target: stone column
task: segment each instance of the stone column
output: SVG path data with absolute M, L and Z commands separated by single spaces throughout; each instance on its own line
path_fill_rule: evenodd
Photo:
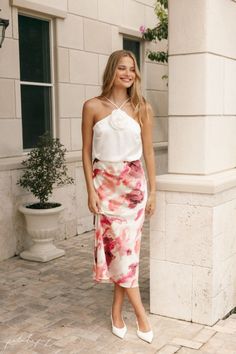
M 236 306 L 236 132 L 236 43 L 235 39 L 236 27 L 236 2 L 229 0 L 169 0 L 169 141 L 168 174 L 157 176 L 157 210 L 150 223 L 151 260 L 150 269 L 151 312 L 170 317 L 211 325 L 224 316 Z

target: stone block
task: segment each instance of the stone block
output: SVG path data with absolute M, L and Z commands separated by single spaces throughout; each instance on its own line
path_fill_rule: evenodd
M 98 7 L 97 0 L 90 0 L 89 2 L 82 0 L 68 0 L 68 11 L 71 13 L 75 14 L 89 18 L 97 18 L 98 16 Z
M 68 82 L 70 81 L 69 70 L 69 50 L 66 48 L 64 48 L 58 47 L 57 50 L 58 69 L 58 81 L 61 82 Z
M 156 27 L 158 20 L 153 7 L 154 3 L 152 3 L 152 6 L 145 6 L 145 20 L 144 25 L 147 27 L 152 28 Z
M 234 280 L 234 283 L 225 288 L 213 298 L 212 303 L 212 312 L 214 316 L 215 320 L 215 322 L 220 318 L 221 318 L 231 311 L 235 306 L 236 302 L 235 285 L 234 287 L 235 282 Z
M 232 255 L 222 261 L 217 260 L 214 258 L 213 279 L 213 296 L 218 296 L 224 289 L 229 288 L 233 283 L 234 285 L 235 277 L 235 268 L 236 264 L 235 259 L 235 254 Z M 226 303 L 226 298 L 225 301 Z
M 167 173 L 168 169 L 168 158 L 167 149 L 162 149 L 158 151 L 159 152 L 155 154 L 156 174 L 163 174 Z
M 160 116 L 165 117 L 163 116 L 168 116 L 168 92 L 166 91 L 160 91 L 152 90 L 148 90 L 147 93 L 147 98 L 151 105 L 155 116 Z
M 191 320 L 192 287 L 192 266 L 184 264 L 181 264 L 151 259 L 150 262 L 150 275 L 151 279 L 150 290 L 150 309 L 151 313 L 162 315 L 175 318 L 180 318 L 187 321 Z
M 170 25 L 169 30 L 169 37 L 170 41 L 169 52 L 170 54 L 193 53 L 206 51 L 207 43 L 206 30 L 208 30 L 206 19 L 206 6 L 207 2 L 196 1 L 192 0 L 181 0 L 177 2 L 171 0 L 171 10 L 169 13 L 169 21 Z M 190 15 L 192 20 L 189 21 Z M 185 40 L 181 41 L 184 36 Z M 191 17 L 194 12 L 195 15 Z
M 41 5 L 43 5 L 47 7 L 55 8 L 55 9 L 63 11 L 67 11 L 67 0 L 62 0 L 59 2 L 56 0 L 29 0 L 32 4 L 37 3 Z
M 224 83 L 223 81 L 224 89 L 224 114 L 226 115 L 229 114 L 236 116 L 236 103 L 235 101 L 236 89 L 234 84 L 236 80 L 236 64 L 235 60 L 225 59 L 224 60 Z
M 65 226 L 65 230 L 66 238 L 75 237 L 73 236 L 77 235 L 77 218 L 74 218 L 76 219 L 66 221 Z
M 67 19 L 60 20 L 62 19 L 57 19 L 57 24 L 56 28 L 57 34 L 57 40 L 58 46 L 75 49 L 83 49 L 83 40 L 84 42 L 83 33 L 83 19 L 80 17 L 76 15 L 68 14 L 66 18 Z M 75 31 L 76 28 L 76 35 L 73 35 Z
M 0 108 L 1 106 L 0 114 L 0 118 L 11 118 L 15 117 L 15 93 L 14 80 L 0 79 Z
M 61 83 L 63 84 L 59 84 L 59 116 L 63 118 L 66 117 L 81 117 L 82 115 L 82 108 L 85 98 L 85 91 L 84 86 L 75 84 L 67 84 Z
M 165 231 L 165 218 L 166 206 L 166 202 L 165 198 L 166 194 L 164 191 L 158 191 L 156 197 L 157 201 L 156 202 L 156 208 L 155 213 L 151 219 L 150 220 L 150 230 L 153 231 Z
M 6 19 L 10 19 L 11 17 L 11 9 L 10 4 L 8 0 L 2 0 L 1 3 L 1 18 Z M 9 21 L 9 24 L 6 30 L 5 35 L 5 40 L 6 42 L 6 38 L 11 38 L 12 36 L 13 28 L 12 30 L 13 25 L 13 21 Z M 4 47 L 0 48 L 3 49 L 3 48 Z M 5 41 L 4 44 L 5 46 Z M 1 58 L 0 61 L 1 63 Z
M 68 151 L 72 150 L 71 149 L 71 123 L 70 119 L 66 118 L 65 119 L 61 118 L 59 120 L 59 129 L 60 139 L 61 143 L 65 146 Z
M 119 32 L 119 28 L 116 26 L 112 26 L 112 52 L 116 50 L 119 50 L 123 48 L 123 37 Z
M 193 195 L 192 193 L 176 192 L 170 192 L 166 191 L 166 203 L 171 204 L 192 205 L 193 199 Z M 195 199 L 195 194 L 194 197 Z
M 80 51 L 78 51 L 70 50 L 69 58 L 70 68 L 70 82 L 74 83 L 87 84 L 98 84 L 98 58 L 97 54 Z
M 103 54 L 109 54 L 111 53 L 112 41 L 112 37 L 111 26 L 100 22 L 88 19 L 84 19 L 84 36 L 85 50 L 88 51 L 95 52 Z
M 168 41 L 164 39 L 160 40 L 162 41 L 155 42 L 151 41 L 152 42 L 145 42 L 145 49 L 147 49 L 153 51 L 166 51 L 168 48 Z M 146 55 L 145 57 L 145 61 L 148 62 L 153 63 Z M 168 64 L 164 64 L 162 65 L 168 66 Z M 167 85 L 166 87 L 165 85 L 166 90 L 168 89 Z M 166 79 L 165 82 L 166 83 L 167 83 Z
M 71 138 L 72 150 L 81 150 L 82 148 L 82 142 L 81 125 L 81 121 L 83 121 L 79 118 L 72 118 L 71 121 Z
M 77 218 L 77 213 L 76 192 L 76 188 L 75 184 L 69 184 L 67 185 L 54 188 L 52 196 L 51 195 L 50 200 L 55 201 L 62 204 L 65 208 L 62 214 L 61 215 L 61 220 L 65 221 L 78 219 Z
M 234 232 L 235 228 L 231 228 L 231 234 L 229 229 L 224 233 L 222 233 L 218 235 L 213 238 L 213 257 L 215 264 L 220 264 L 221 262 L 225 262 L 236 253 L 236 231 Z M 227 243 L 226 241 L 227 238 Z
M 87 204 L 88 206 L 88 201 L 87 190 L 84 175 L 82 167 L 77 167 L 76 170 L 76 194 L 77 202 L 78 214 L 78 218 L 80 218 L 90 216 L 92 215 L 89 210 Z
M 169 127 L 169 143 L 168 147 L 169 151 L 169 172 L 173 173 L 204 174 L 207 168 L 206 161 L 206 144 L 205 137 L 202 133 L 203 129 L 205 129 L 206 117 L 176 117 L 170 116 L 168 121 Z
M 236 228 L 235 212 L 236 200 L 230 200 L 230 201 L 223 203 L 220 205 L 215 206 L 213 210 L 213 235 L 216 236 L 222 234 L 227 234 L 227 237 L 230 237 L 229 244 L 230 242 L 230 245 L 233 240 L 235 233 Z M 232 190 L 229 191 L 232 193 Z M 233 233 L 233 235 L 230 234 Z
M 146 64 L 146 73 L 147 77 L 146 80 L 146 88 L 149 90 L 160 90 L 165 91 L 166 89 L 166 84 L 165 80 L 161 80 L 162 76 L 167 74 L 168 68 L 166 65 L 153 63 L 154 62 L 149 62 L 147 63 Z
M 90 231 L 94 229 L 93 220 L 93 216 L 90 212 L 90 215 L 83 217 L 79 217 L 77 221 L 77 233 L 80 234 L 84 233 L 85 232 Z
M 213 318 L 212 307 L 212 299 L 213 295 L 212 280 L 212 268 L 193 266 L 193 281 L 192 285 L 193 289 L 192 298 L 192 321 L 194 322 L 206 324 L 211 325 L 217 321 Z
M 211 266 L 212 262 L 211 223 L 212 213 L 210 208 L 185 205 L 167 204 L 166 209 L 166 259 L 169 261 L 192 265 Z
M 10 38 L 5 38 L 3 45 L 1 49 L 0 66 L 0 77 L 9 78 L 19 79 L 20 77 L 19 64 L 19 54 L 18 41 L 15 40 Z
M 216 53 L 225 57 L 236 58 L 236 48 L 233 44 L 235 40 L 234 34 L 236 30 L 236 25 L 235 20 L 236 12 L 235 3 L 232 1 L 220 1 L 216 4 L 213 0 L 208 0 L 207 13 L 207 50 L 211 52 Z M 227 26 L 224 25 L 227 20 Z
M 147 6 L 153 7 L 153 0 L 139 0 L 139 2 L 145 5 L 149 5 Z
M 124 15 L 123 22 L 124 26 L 128 28 L 132 28 L 136 30 L 138 30 L 141 25 L 145 24 L 145 7 L 144 5 L 133 0 L 129 0 L 124 2 Z
M 85 91 L 85 99 L 87 100 L 97 96 L 101 94 L 101 86 L 87 86 L 86 84 Z
M 166 117 L 154 117 L 153 128 L 153 142 L 167 142 L 168 140 L 168 118 Z
M 103 74 L 108 60 L 108 56 L 104 55 L 99 55 L 99 84 L 102 85 L 103 81 Z
M 205 54 L 177 56 L 169 58 L 169 115 L 204 115 L 208 114 L 215 115 L 223 113 L 223 75 L 224 67 L 222 58 L 209 54 L 203 53 Z
M 22 127 L 21 120 L 19 119 L 0 119 L 0 157 L 7 157 L 20 155 L 22 152 Z
M 119 25 L 123 23 L 123 2 L 119 0 L 112 0 L 114 1 L 106 0 L 98 0 L 98 18 L 100 21 L 112 24 L 116 24 Z
M 12 183 L 10 171 L 2 171 L 0 174 L 0 192 L 1 196 L 0 213 L 0 259 L 3 260 L 14 256 L 16 247 L 16 238 L 14 232 L 14 227 L 12 215 L 13 213 L 13 205 L 11 195 L 11 183 Z
M 206 146 L 206 158 L 207 174 L 231 169 L 235 168 L 236 154 L 236 142 L 235 138 L 236 132 L 236 116 L 210 116 L 206 118 L 205 126 Z M 218 142 L 221 141 L 221 144 Z M 221 133 L 224 132 L 224 134 Z
M 161 231 L 154 230 L 150 230 L 150 258 L 152 258 L 156 260 L 164 260 L 166 259 L 165 244 L 165 232 Z

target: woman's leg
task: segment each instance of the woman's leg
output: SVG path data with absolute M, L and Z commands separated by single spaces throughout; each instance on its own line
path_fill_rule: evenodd
M 122 287 L 115 283 L 114 284 L 114 292 L 112 308 L 112 314 L 113 322 L 115 327 L 122 328 L 124 325 L 124 323 L 122 319 L 122 310 L 125 294 L 125 288 Z
M 134 309 L 137 319 L 139 327 L 140 330 L 144 332 L 149 331 L 151 330 L 149 322 L 143 305 L 142 302 L 140 294 L 139 287 L 134 287 L 136 288 L 125 288 L 125 290 L 127 294 L 129 300 Z

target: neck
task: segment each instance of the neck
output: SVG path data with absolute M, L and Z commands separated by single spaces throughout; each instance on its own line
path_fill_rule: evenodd
M 124 102 L 129 97 L 127 93 L 127 90 L 123 88 L 119 89 L 120 88 L 117 88 L 113 89 L 108 97 L 111 100 L 118 105 Z

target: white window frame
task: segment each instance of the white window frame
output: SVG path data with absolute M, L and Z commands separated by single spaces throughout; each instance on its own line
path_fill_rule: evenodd
M 121 26 L 119 28 L 119 33 L 122 37 L 122 50 L 123 48 L 123 38 L 125 38 L 140 42 L 140 70 L 142 78 L 141 83 L 141 88 L 144 94 L 145 92 L 146 94 L 146 75 L 145 54 L 146 50 L 145 41 L 142 40 L 142 35 L 139 31 L 125 27 Z
M 54 25 L 53 18 L 49 16 L 45 15 L 40 15 L 30 11 L 17 11 L 17 26 L 18 24 L 18 19 L 20 15 L 37 19 L 39 20 L 48 21 L 49 25 L 49 31 L 50 53 L 50 65 L 51 83 L 32 82 L 28 81 L 21 81 L 20 79 L 20 88 L 22 84 L 26 85 L 37 86 L 51 87 L 51 119 L 52 135 L 55 139 L 56 135 L 56 116 L 55 111 L 56 113 L 55 92 L 55 72 L 54 59 L 55 57 L 53 47 L 54 49 Z M 22 151 L 26 153 L 32 149 L 33 148 L 26 148 L 28 149 L 23 148 L 23 144 L 22 147 Z M 23 143 L 23 130 L 22 132 L 22 145 Z M 20 98 L 20 103 L 21 101 L 21 96 Z

